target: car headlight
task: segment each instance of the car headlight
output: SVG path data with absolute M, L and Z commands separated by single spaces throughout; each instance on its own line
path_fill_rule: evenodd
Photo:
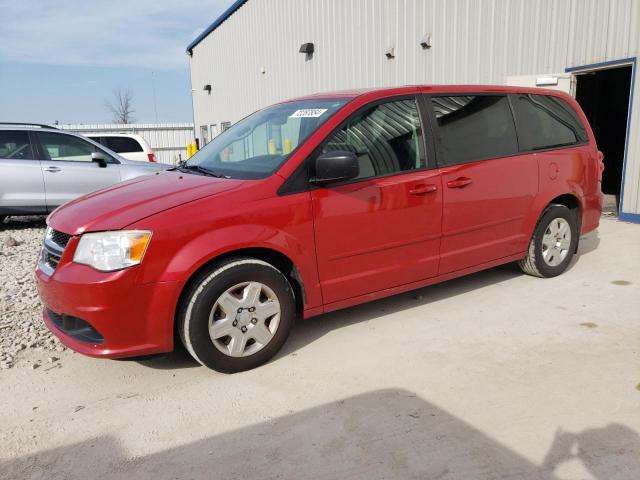
M 79 243 L 74 254 L 73 262 L 90 266 L 100 271 L 114 271 L 130 267 L 141 263 L 152 235 L 151 231 L 133 230 L 127 231 L 118 231 L 91 233 L 87 233 L 81 236 Z

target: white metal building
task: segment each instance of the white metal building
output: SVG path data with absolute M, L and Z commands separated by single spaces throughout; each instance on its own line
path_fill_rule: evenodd
M 192 123 L 153 123 L 149 124 L 137 123 L 135 124 L 71 124 L 61 125 L 60 128 L 84 135 L 92 133 L 128 133 L 137 134 L 143 137 L 155 153 L 156 161 L 161 163 L 176 164 L 179 158 L 186 159 L 186 145 L 192 142 L 194 129 Z
M 542 85 L 566 90 L 575 95 L 590 119 L 600 147 L 605 153 L 604 192 L 619 196 L 620 218 L 640 223 L 640 92 L 640 77 L 635 73 L 640 47 L 640 0 L 239 0 L 189 45 L 195 129 L 201 142 L 205 142 L 227 125 L 262 107 L 281 100 L 310 93 L 350 88 L 412 84 L 491 84 Z M 313 43 L 313 53 L 300 52 L 302 44 Z

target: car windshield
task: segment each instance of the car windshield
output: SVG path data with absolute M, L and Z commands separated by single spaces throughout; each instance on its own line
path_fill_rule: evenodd
M 220 134 L 192 157 L 183 168 L 228 178 L 245 179 L 265 178 L 279 168 L 294 151 L 300 145 L 332 115 L 350 99 L 325 99 L 296 101 L 270 106 L 243 119 Z

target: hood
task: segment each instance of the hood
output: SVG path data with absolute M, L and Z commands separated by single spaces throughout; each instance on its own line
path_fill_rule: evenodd
M 205 197 L 219 194 L 239 187 L 245 181 L 225 179 L 171 171 L 136 178 L 78 198 L 59 207 L 48 217 L 48 224 L 53 228 L 68 234 L 75 235 L 91 231 L 119 230 L 132 223 L 165 210 Z
M 143 169 L 147 169 L 151 172 L 166 170 L 175 167 L 172 165 L 160 162 L 149 162 L 145 160 L 132 160 L 119 156 L 118 160 L 119 160 L 121 164 L 128 165 L 132 165 Z

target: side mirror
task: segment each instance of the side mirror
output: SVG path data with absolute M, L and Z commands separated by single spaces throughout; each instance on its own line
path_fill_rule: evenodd
M 91 155 L 91 161 L 96 163 L 98 164 L 100 168 L 106 168 L 107 166 L 107 159 L 105 155 L 101 152 L 93 152 Z
M 315 168 L 316 176 L 309 181 L 312 183 L 320 185 L 348 180 L 358 177 L 359 173 L 359 165 L 357 156 L 354 153 L 345 151 L 333 151 L 324 153 L 317 157 L 315 161 Z

